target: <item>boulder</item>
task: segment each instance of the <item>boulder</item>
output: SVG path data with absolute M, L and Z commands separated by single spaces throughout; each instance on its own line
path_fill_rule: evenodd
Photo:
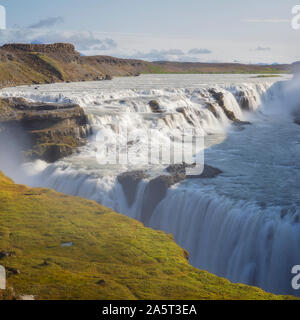
M 6 270 L 14 275 L 18 275 L 21 274 L 20 270 L 19 270 L 15 268 L 10 267 L 6 267 Z
M 155 100 L 151 100 L 149 103 L 149 105 L 153 113 L 162 113 L 163 111 L 160 106 L 158 102 Z
M 112 76 L 107 74 L 107 76 L 106 74 L 104 80 L 112 80 L 113 79 Z
M 0 260 L 7 257 L 11 257 L 14 253 L 15 252 L 1 251 L 0 252 Z

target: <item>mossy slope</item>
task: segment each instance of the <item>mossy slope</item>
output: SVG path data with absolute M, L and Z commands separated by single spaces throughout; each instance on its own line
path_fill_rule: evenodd
M 186 258 L 187 254 L 173 241 L 171 236 L 144 227 L 141 223 L 116 213 L 94 202 L 77 197 L 72 197 L 46 189 L 32 189 L 25 186 L 15 184 L 0 172 L 0 251 L 14 252 L 13 254 L 0 260 L 1 265 L 19 270 L 20 274 L 8 273 L 8 284 L 19 294 L 35 295 L 37 299 L 287 299 L 288 297 L 272 295 L 257 288 L 239 284 L 233 284 L 226 280 L 196 269 L 190 266 Z M 74 242 L 72 247 L 61 247 L 63 242 Z

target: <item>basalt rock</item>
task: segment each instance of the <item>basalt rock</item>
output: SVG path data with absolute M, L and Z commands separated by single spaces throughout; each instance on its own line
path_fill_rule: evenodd
M 186 168 L 195 168 L 196 166 L 195 164 L 191 164 L 181 163 L 183 164 L 178 164 L 170 165 L 170 166 L 166 168 L 166 171 L 173 175 L 178 175 L 178 174 L 182 175 L 186 178 L 214 178 L 220 174 L 223 173 L 220 169 L 214 167 L 206 164 L 204 164 L 203 170 L 201 174 L 192 175 L 188 175 L 186 172 Z
M 41 159 L 49 162 L 53 162 L 72 153 L 74 149 L 85 144 L 89 131 L 87 118 L 83 110 L 79 105 L 73 104 L 35 103 L 29 102 L 22 98 L 6 98 L 1 100 L 0 109 L 0 125 L 1 129 L 0 134 L 1 143 L 3 146 L 18 140 L 22 152 L 27 157 L 33 159 Z
M 246 111 L 250 111 L 250 102 L 248 98 L 245 94 L 246 93 L 242 91 L 238 91 L 240 92 L 237 92 L 237 99 L 241 108 Z
M 186 168 L 191 168 L 195 167 L 195 164 L 190 164 L 182 163 L 180 164 L 174 164 L 167 167 L 166 170 L 170 175 L 162 175 L 155 178 L 150 181 L 145 188 L 143 200 L 141 220 L 145 225 L 149 225 L 150 220 L 153 213 L 158 204 L 163 200 L 166 195 L 169 188 L 175 184 L 181 182 L 186 179 L 199 178 L 205 179 L 210 178 L 214 178 L 221 174 L 222 171 L 214 167 L 205 164 L 202 174 L 192 175 L 188 175 L 186 172 Z
M 153 113 L 162 113 L 163 111 L 159 104 L 156 100 L 151 100 L 149 103 L 149 105 Z
M 217 112 L 216 107 L 211 104 L 212 103 L 207 103 L 207 109 L 218 119 L 220 118 L 218 113 Z
M 129 172 L 126 172 L 121 174 L 117 177 L 118 181 L 122 186 L 124 192 L 129 206 L 130 207 L 132 206 L 135 200 L 137 191 L 138 184 L 139 184 L 141 180 L 145 179 L 149 176 L 148 175 L 142 171 L 133 171 Z
M 224 95 L 222 92 L 217 92 L 216 90 L 212 89 L 209 90 L 209 91 L 212 96 L 216 101 L 218 104 L 223 110 L 228 119 L 232 121 L 238 121 L 238 120 L 235 115 L 234 112 L 231 111 L 225 106 Z
M 162 175 L 155 178 L 148 183 L 145 190 L 144 195 L 143 201 L 141 221 L 146 225 L 148 225 L 154 210 L 156 207 L 165 196 L 168 190 L 171 186 L 184 180 L 185 179 L 185 175 L 181 173 L 176 173 L 173 175 Z
M 192 115 L 189 115 L 186 109 L 187 108 L 181 107 L 176 109 L 177 112 L 182 114 L 187 122 L 189 124 L 193 126 L 195 125 L 194 122 L 194 118 L 193 120 Z M 200 117 L 200 114 L 197 115 Z
M 237 127 L 247 125 L 252 125 L 252 123 L 248 121 L 245 121 L 237 120 L 233 122 L 232 125 L 235 126 L 239 126 Z
M 193 178 L 210 179 L 214 178 L 223 173 L 221 170 L 212 166 L 204 164 L 203 172 L 201 174 L 197 175 L 188 175 L 185 177 L 190 179 Z
M 185 170 L 187 166 L 187 164 L 183 163 L 179 163 L 181 164 L 173 164 L 167 167 L 166 170 L 169 173 L 173 175 L 176 174 L 184 174 L 184 175 L 186 174 L 186 170 Z

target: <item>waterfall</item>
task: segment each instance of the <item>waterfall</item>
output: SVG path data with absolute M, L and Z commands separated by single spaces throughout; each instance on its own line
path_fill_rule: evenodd
M 82 84 L 72 85 L 46 86 L 37 92 L 29 88 L 18 88 L 2 91 L 1 96 L 22 96 L 33 101 L 78 103 L 85 109 L 94 133 L 87 146 L 83 147 L 80 152 L 53 164 L 47 164 L 41 161 L 23 164 L 23 175 L 18 172 L 8 172 L 16 181 L 34 186 L 50 187 L 58 191 L 91 199 L 130 217 L 141 220 L 146 187 L 151 177 L 140 182 L 138 186 L 134 204 L 129 208 L 122 186 L 117 182 L 117 175 L 127 170 L 126 166 L 119 166 L 117 170 L 99 165 L 96 155 L 100 147 L 95 135 L 105 135 L 114 138 L 117 133 L 124 133 L 126 128 L 134 132 L 154 130 L 156 143 L 164 141 L 170 132 L 179 132 L 185 128 L 193 128 L 206 135 L 207 148 L 209 155 L 208 159 L 223 168 L 224 175 L 219 178 L 210 180 L 188 181 L 171 187 L 162 201 L 156 206 L 148 225 L 174 235 L 176 242 L 190 252 L 190 262 L 194 266 L 227 278 L 232 281 L 255 285 L 272 292 L 286 294 L 297 294 L 291 287 L 291 269 L 293 265 L 300 264 L 300 213 L 297 200 L 294 205 L 280 198 L 283 204 L 275 203 L 269 194 L 261 201 L 258 195 L 264 192 L 265 185 L 275 186 L 279 177 L 271 177 L 270 181 L 252 182 L 253 186 L 248 183 L 255 172 L 260 174 L 275 168 L 283 168 L 282 176 L 291 184 L 291 193 L 294 197 L 299 187 L 296 180 L 299 169 L 290 159 L 268 159 L 268 166 L 256 170 L 257 166 L 261 166 L 266 160 L 256 155 L 264 154 L 264 148 L 253 151 L 258 161 L 245 157 L 245 142 L 251 150 L 251 143 L 245 141 L 250 136 L 266 142 L 266 151 L 274 141 L 277 128 L 273 124 L 271 115 L 282 109 L 282 93 L 284 84 L 259 82 L 254 83 L 224 84 L 209 84 L 192 88 L 184 87 L 149 88 L 149 84 L 143 88 L 99 88 L 95 85 Z M 253 124 L 249 129 L 242 128 L 236 132 L 231 130 L 231 122 L 226 113 L 229 109 L 238 120 L 244 121 L 250 119 Z M 278 134 L 277 144 L 287 145 L 287 137 L 297 138 L 297 128 L 288 123 L 292 130 Z M 132 143 L 137 147 L 141 154 L 145 153 L 145 140 L 138 139 Z M 230 159 L 229 155 L 242 160 L 239 168 L 229 168 L 237 164 L 225 159 Z M 160 113 L 154 112 L 149 104 L 151 100 L 158 101 Z M 251 167 L 249 177 L 243 175 L 244 166 Z M 214 148 L 218 143 L 227 147 Z M 234 169 L 239 175 L 234 176 Z
M 155 211 L 149 226 L 175 235 L 175 240 L 190 252 L 190 263 L 199 268 L 204 269 L 235 282 L 241 282 L 246 284 L 258 286 L 268 291 L 276 293 L 295 294 L 291 286 L 291 270 L 293 266 L 299 264 L 300 250 L 300 210 L 293 208 L 286 211 L 280 207 L 270 207 L 263 210 L 256 205 L 244 202 L 235 202 L 226 198 L 197 190 L 179 189 L 170 189 L 168 194 Z

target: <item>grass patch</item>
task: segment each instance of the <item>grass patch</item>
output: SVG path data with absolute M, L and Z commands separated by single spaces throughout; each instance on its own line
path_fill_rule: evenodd
M 50 71 L 61 80 L 64 80 L 65 78 L 64 72 L 63 71 L 56 61 L 48 56 L 38 53 L 36 53 L 36 56 L 42 61 L 46 64 L 47 68 Z
M 144 227 L 141 223 L 114 212 L 94 202 L 77 197 L 72 197 L 46 189 L 32 189 L 15 183 L 0 172 L 0 250 L 14 252 L 11 256 L 1 259 L 0 264 L 6 267 L 19 270 L 20 274 L 8 274 L 8 282 L 18 295 L 35 295 L 37 299 L 288 299 L 288 297 L 269 294 L 260 289 L 240 284 L 232 284 L 227 280 L 215 276 L 205 271 L 201 271 L 190 266 L 186 258 L 186 252 L 175 243 L 170 235 Z M 61 247 L 63 242 L 74 242 L 72 247 Z

